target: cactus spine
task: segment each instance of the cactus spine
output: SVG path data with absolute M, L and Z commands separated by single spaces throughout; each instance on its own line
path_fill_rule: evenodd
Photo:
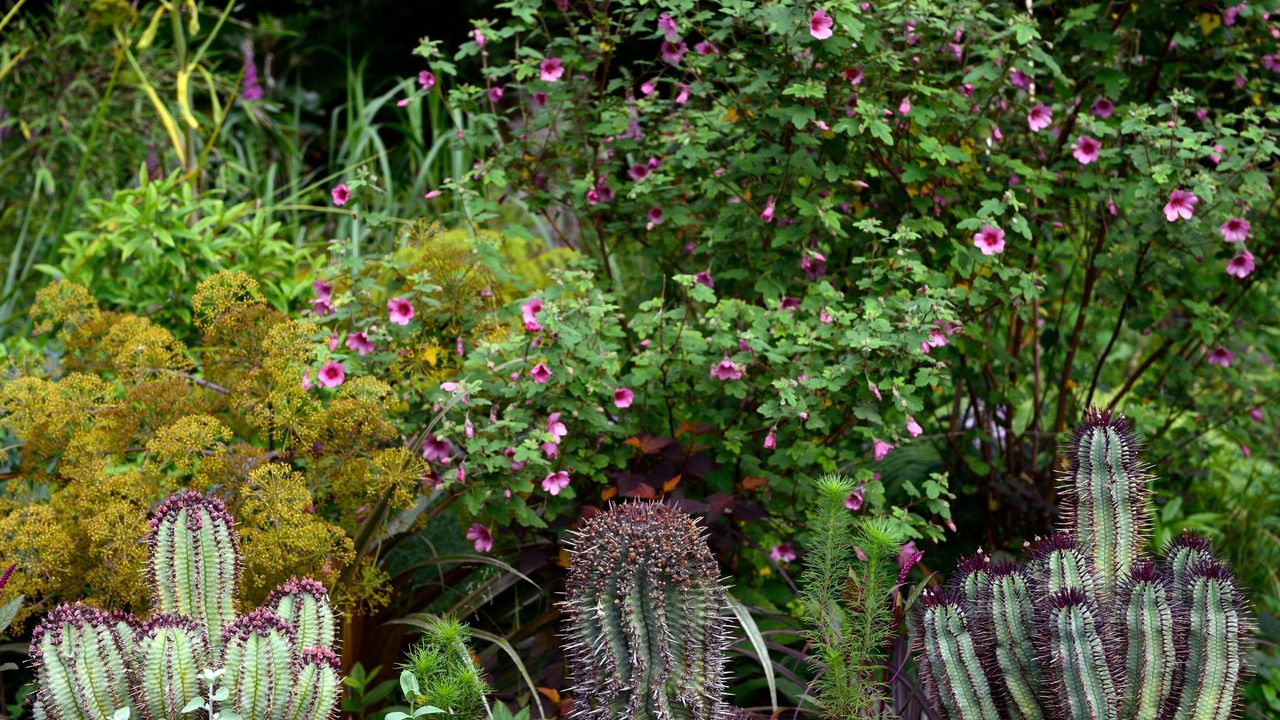
M 936 707 L 947 720 L 1229 720 L 1245 665 L 1251 623 L 1241 592 L 1227 566 L 1215 561 L 1206 541 L 1188 533 L 1170 543 L 1159 562 L 1144 557 L 1150 492 L 1136 437 L 1123 417 L 1092 410 L 1076 431 L 1066 453 L 1068 469 L 1063 479 L 1064 519 L 1061 531 L 1030 545 L 1025 566 L 989 561 L 982 553 L 962 561 L 947 590 L 927 594 L 917 615 L 916 637 L 922 677 Z
M 563 606 L 567 617 L 566 642 L 577 717 L 604 720 L 721 720 L 729 716 L 730 708 L 723 703 L 727 594 L 701 529 L 690 516 L 665 504 L 637 502 L 615 506 L 588 520 L 570 549 L 571 561 Z
M 143 622 L 78 604 L 59 606 L 38 625 L 29 648 L 38 687 L 31 700 L 32 717 L 53 720 L 109 720 L 123 707 L 147 720 L 178 720 L 189 700 L 206 695 L 204 670 L 224 667 L 225 708 L 248 720 L 329 720 L 335 713 L 342 682 L 334 649 L 335 623 L 324 587 L 311 579 L 293 579 L 272 592 L 270 604 L 238 618 L 234 615 L 234 591 L 239 569 L 234 522 L 219 500 L 184 491 L 160 504 L 151 522 L 149 575 L 155 616 Z

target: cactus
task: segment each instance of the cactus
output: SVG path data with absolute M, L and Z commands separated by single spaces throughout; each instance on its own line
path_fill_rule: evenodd
M 724 720 L 733 710 L 724 703 L 727 594 L 701 529 L 693 518 L 670 506 L 654 502 L 636 502 L 615 506 L 587 520 L 570 547 L 570 565 L 563 608 L 567 617 L 566 645 L 576 717 L 595 720 Z
M 468 644 L 470 633 L 467 626 L 450 617 L 430 617 L 425 623 L 423 636 L 410 651 L 400 669 L 410 671 L 417 679 L 417 691 L 411 699 L 415 706 L 430 706 L 444 710 L 445 716 L 474 720 L 486 717 L 484 697 L 488 688 L 473 660 Z
M 1228 568 L 1214 559 L 1208 542 L 1187 532 L 1167 545 L 1159 561 L 1145 557 L 1150 480 L 1139 460 L 1139 444 L 1126 419 L 1108 412 L 1090 411 L 1068 445 L 1062 491 L 1065 507 L 1060 531 L 1029 545 L 1026 564 L 990 560 L 981 553 L 964 560 L 946 589 L 927 591 L 916 615 L 915 639 L 921 675 L 935 708 L 948 720 L 1227 720 L 1231 717 L 1245 664 L 1252 623 L 1240 590 Z
M 145 720 L 178 720 L 194 707 L 209 708 L 191 702 L 207 696 L 223 703 L 221 709 L 247 720 L 329 720 L 335 713 L 342 682 L 334 649 L 335 622 L 324 587 L 311 579 L 291 579 L 272 592 L 268 605 L 237 618 L 234 614 L 234 595 L 239 565 L 234 522 L 219 500 L 184 491 L 160 504 L 151 522 L 149 572 L 155 616 L 144 621 L 78 604 L 59 606 L 36 627 L 30 649 L 37 687 L 30 700 L 32 717 L 53 720 L 111 720 L 121 708 Z M 214 692 L 211 668 L 224 669 L 222 690 Z

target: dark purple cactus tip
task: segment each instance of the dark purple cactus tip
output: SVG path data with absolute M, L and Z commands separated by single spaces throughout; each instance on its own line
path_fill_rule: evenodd
M 1075 536 L 1071 533 L 1063 531 L 1054 533 L 1045 538 L 1037 538 L 1025 552 L 1029 560 L 1041 560 L 1046 558 L 1051 554 L 1058 551 L 1066 551 L 1079 549 Z
M 1196 551 L 1210 553 L 1212 550 L 1210 541 L 1206 538 L 1188 529 L 1184 529 L 1182 533 L 1174 538 L 1170 542 L 1170 549 L 1175 550 L 1179 548 L 1185 548 Z
M 975 553 L 965 556 L 958 560 L 957 567 L 961 577 L 967 576 L 974 573 L 982 571 L 989 571 L 991 562 L 989 558 L 980 547 Z
M 1204 559 L 1194 563 L 1189 569 L 1188 577 L 1191 582 L 1201 578 L 1220 581 L 1224 583 L 1235 583 L 1235 577 L 1230 568 L 1225 564 L 1212 559 Z
M 1110 427 L 1121 435 L 1133 432 L 1130 422 L 1124 415 L 1109 408 L 1101 408 L 1094 406 L 1086 410 L 1082 419 L 1076 429 L 1077 434 L 1082 434 L 1091 429 L 1102 427 Z
M 274 631 L 278 632 L 286 636 L 291 643 L 296 641 L 296 634 L 293 626 L 268 609 L 260 607 L 245 615 L 239 617 L 222 630 L 222 640 L 225 645 L 233 639 L 244 641 L 253 635 L 267 635 Z
M 63 639 L 63 627 L 70 625 L 78 628 L 93 627 L 109 627 L 120 622 L 131 627 L 136 627 L 136 619 L 130 614 L 119 611 L 109 612 L 78 602 L 71 604 L 61 604 L 46 615 L 33 632 L 29 647 L 29 656 L 34 659 L 40 658 L 39 646 L 46 635 L 52 636 L 54 642 L 59 645 Z
M 1010 560 L 1002 560 L 991 563 L 988 571 L 992 577 L 1000 578 L 1015 575 L 1020 575 L 1022 571 L 1020 566 L 1017 563 Z
M 1131 583 L 1161 583 L 1167 581 L 1168 578 L 1162 568 L 1148 558 L 1141 558 L 1130 568 L 1128 577 Z
M 284 597 L 288 595 L 298 596 L 303 595 L 310 595 L 319 599 L 327 598 L 328 594 L 327 588 L 321 582 L 309 577 L 291 577 L 290 579 L 277 586 L 266 599 L 265 606 L 275 606 Z
M 140 640 L 145 637 L 152 636 L 163 630 L 170 629 L 180 629 L 199 634 L 203 634 L 204 626 L 197 621 L 185 615 L 169 614 L 160 614 L 139 623 L 136 629 L 136 638 Z
M 1089 600 L 1088 596 L 1082 589 L 1073 587 L 1064 589 L 1052 595 L 1050 600 L 1054 607 L 1058 609 L 1064 609 L 1072 607 L 1089 606 Z
M 920 601 L 925 610 L 947 606 L 962 607 L 964 603 L 963 596 L 952 588 L 929 588 L 924 591 L 920 597 Z
M 341 666 L 341 659 L 336 653 L 326 648 L 317 646 L 304 649 L 300 655 L 300 660 L 301 664 L 306 665 L 310 664 L 320 666 L 327 666 L 336 672 L 340 672 Z
M 175 494 L 158 504 L 150 521 L 153 533 L 163 521 L 185 509 L 200 509 L 205 511 L 211 519 L 222 522 L 229 528 L 234 527 L 234 520 L 227 511 L 225 505 L 220 499 L 199 492 L 187 490 Z M 202 522 L 200 514 L 192 512 L 187 515 L 187 528 L 193 532 L 200 530 Z

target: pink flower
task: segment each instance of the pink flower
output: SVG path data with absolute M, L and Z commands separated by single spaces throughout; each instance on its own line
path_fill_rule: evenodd
M 465 461 L 460 463 L 455 473 L 455 478 L 458 483 L 463 484 L 465 483 L 466 479 Z
M 320 279 L 317 279 L 312 281 L 313 291 L 318 299 L 326 301 L 331 300 L 333 289 L 330 284 Z
M 901 577 L 905 578 L 906 572 L 920 560 L 924 552 L 917 549 L 914 541 L 909 541 L 902 546 L 897 557 L 897 561 L 901 570 Z
M 663 223 L 664 215 L 662 207 L 654 206 L 647 211 L 646 216 L 648 223 L 648 228 L 651 229 L 655 226 Z
M 541 330 L 541 325 L 536 319 L 536 315 L 542 310 L 543 304 L 539 298 L 534 297 L 521 305 L 521 313 L 523 322 L 527 331 L 532 332 L 537 332 Z
M 846 69 L 842 71 L 843 77 L 855 86 L 860 85 L 864 79 L 864 73 L 862 68 L 860 65 L 850 69 Z
M 1246 444 L 1241 443 L 1239 447 L 1241 451 L 1242 456 L 1247 459 L 1251 457 L 1251 451 L 1250 447 Z
M 1229 367 L 1234 359 L 1234 354 L 1228 349 L 1224 347 L 1218 347 L 1208 352 L 1206 358 L 1207 362 L 1212 365 L 1217 365 L 1223 368 Z
M 350 190 L 344 183 L 340 183 L 336 187 L 332 188 L 331 193 L 332 201 L 335 205 L 340 207 L 346 204 L 350 198 Z
M 311 301 L 312 312 L 318 317 L 325 317 L 334 313 L 334 309 L 328 299 L 316 299 Z
M 323 365 L 318 374 L 318 379 L 320 384 L 326 387 L 332 388 L 342 385 L 345 379 L 345 370 L 341 363 L 331 361 Z
M 1222 225 L 1220 229 L 1225 241 L 1229 243 L 1236 243 L 1245 241 L 1251 229 L 1251 224 L 1247 221 L 1241 218 L 1232 218 Z
M 482 48 L 487 44 L 487 37 L 478 29 L 472 30 L 472 37 L 477 45 Z
M 433 435 L 428 435 L 424 440 L 422 446 L 422 457 L 429 462 L 439 462 L 442 464 L 449 464 L 450 458 L 450 444 L 446 439 Z
M 909 99 L 904 98 L 901 102 L 898 108 L 898 113 L 903 116 L 909 115 L 911 108 L 910 104 Z
M 989 256 L 1003 252 L 1005 244 L 1005 234 L 1003 230 L 998 227 L 990 225 L 984 225 L 980 232 L 974 236 L 974 244 L 984 255 Z
M 495 104 L 499 102 L 503 96 L 503 89 L 497 85 L 488 89 L 488 98 L 491 103 Z
M 308 391 L 311 389 L 312 385 L 310 374 L 309 372 L 303 371 L 301 378 L 301 386 L 304 391 Z
M 1189 219 L 1193 216 L 1195 206 L 1198 202 L 1198 198 L 1191 192 L 1179 189 L 1175 189 L 1170 192 L 1168 203 L 1163 208 L 1167 221 L 1174 222 L 1180 219 Z
M 873 447 L 874 458 L 877 462 L 882 460 L 895 449 L 895 446 L 885 441 L 880 440 L 874 440 Z
M 1082 165 L 1087 165 L 1097 160 L 1100 147 L 1100 143 L 1092 137 L 1081 135 L 1073 146 L 1073 156 Z
M 868 385 L 871 392 L 875 396 L 878 401 L 882 401 L 882 395 L 880 390 L 876 384 L 868 380 Z
M 912 437 L 917 437 L 922 434 L 922 428 L 912 416 L 908 416 L 907 421 L 907 429 Z
M 1250 418 L 1256 422 L 1262 423 L 1264 419 L 1263 412 L 1260 407 L 1255 407 L 1251 409 L 1249 414 Z
M 421 70 L 418 75 L 418 82 L 423 89 L 428 91 L 436 84 L 436 77 L 430 70 Z
M 733 380 L 740 380 L 743 376 L 743 370 L 738 364 L 734 362 L 726 355 L 723 359 L 713 366 L 710 372 L 711 377 L 724 381 Z
M 415 315 L 415 309 L 408 299 L 401 297 L 396 297 L 387 301 L 387 306 L 389 313 L 390 322 L 406 327 Z
M 704 270 L 695 273 L 694 278 L 696 282 L 710 288 L 714 288 L 714 281 L 709 270 Z
M 678 88 L 678 93 L 675 98 L 675 103 L 678 105 L 684 105 L 688 102 L 690 89 L 688 84 L 684 83 L 679 83 Z
M 477 523 L 470 526 L 466 533 L 465 537 L 468 541 L 472 541 L 477 552 L 486 553 L 491 551 L 493 547 L 493 538 L 491 532 L 483 525 Z
M 834 19 L 827 15 L 823 9 L 820 8 L 813 13 L 810 19 L 809 24 L 810 34 L 815 38 L 819 40 L 825 40 L 833 36 Z
M 776 435 L 775 428 L 770 428 L 763 443 L 763 448 L 772 450 L 776 448 Z
M 856 489 L 851 491 L 845 500 L 845 507 L 852 511 L 856 511 L 860 509 L 864 502 L 863 493 L 866 485 L 861 485 Z
M 778 545 L 772 547 L 770 551 L 770 557 L 773 561 L 781 563 L 789 563 L 797 559 L 797 553 L 789 541 L 786 541 Z
M 676 41 L 664 41 L 661 45 L 661 55 L 664 61 L 674 65 L 679 65 L 683 57 L 688 51 L 688 47 L 684 40 L 678 40 Z
M 557 57 L 553 57 L 542 60 L 540 64 L 540 76 L 543 81 L 550 82 L 556 82 L 563 76 L 564 70 L 561 59 Z
M 773 221 L 775 209 L 775 202 L 773 197 L 770 197 L 767 202 L 765 207 L 760 215 L 760 219 L 766 223 L 769 223 Z
M 716 54 L 719 52 L 717 47 L 711 42 L 705 40 L 695 44 L 694 48 L 697 53 L 701 55 L 711 55 Z
M 561 470 L 549 474 L 545 477 L 541 484 L 543 490 L 554 496 L 558 495 L 561 491 L 569 485 L 571 480 L 568 472 Z
M 1024 90 L 1028 90 L 1031 83 L 1031 78 L 1021 70 L 1016 68 L 1011 72 L 1010 79 L 1010 84 L 1019 89 Z
M 546 426 L 546 430 L 552 437 L 551 442 L 558 444 L 563 437 L 567 436 L 567 429 L 564 423 L 560 421 L 561 415 L 560 411 L 549 414 Z
M 1048 127 L 1052 121 L 1052 110 L 1048 107 L 1042 104 L 1036 104 L 1028 113 L 1027 118 L 1029 127 L 1032 132 L 1038 132 Z
M 640 91 L 645 97 L 652 96 L 655 91 L 656 87 L 655 81 L 651 80 L 645 80 L 640 86 Z
M 826 308 L 820 309 L 819 317 L 820 321 L 824 324 L 831 324 L 834 320 L 833 316 L 830 313 Z
M 1109 99 L 1103 98 L 1098 98 L 1091 106 L 1090 110 L 1093 115 L 1098 118 L 1103 119 L 1109 118 L 1114 112 L 1114 105 Z
M 1227 26 L 1234 26 L 1237 21 L 1237 17 L 1248 5 L 1243 2 L 1237 5 L 1226 7 L 1223 13 L 1223 24 Z
M 635 163 L 628 170 L 629 177 L 634 181 L 638 182 L 646 178 L 650 172 L 650 169 L 648 165 L 644 163 Z
M 663 33 L 667 40 L 672 41 L 676 40 L 678 36 L 678 28 L 675 20 L 665 13 L 658 17 L 658 30 Z
M 546 364 L 539 362 L 530 371 L 530 375 L 534 382 L 540 384 L 544 384 L 548 382 L 552 374 Z
M 634 399 L 634 395 L 633 391 L 626 387 L 619 387 L 614 390 L 613 399 L 615 406 L 621 409 L 629 408 L 632 404 Z
M 1248 276 L 1254 271 L 1256 266 L 1254 256 L 1246 249 L 1242 249 L 1240 254 L 1228 261 L 1227 268 L 1227 273 L 1232 276 L 1242 279 Z
M 347 348 L 357 351 L 361 357 L 375 350 L 375 346 L 369 341 L 365 332 L 355 332 L 348 335 L 345 342 Z

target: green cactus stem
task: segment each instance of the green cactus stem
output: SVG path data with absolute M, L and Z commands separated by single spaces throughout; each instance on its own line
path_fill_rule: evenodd
M 301 652 L 297 677 L 295 684 L 296 691 L 286 720 L 330 720 L 334 717 L 342 690 L 340 659 L 335 653 L 323 647 L 316 646 L 305 649 Z
M 239 575 L 239 561 L 234 523 L 221 501 L 188 491 L 174 495 L 162 503 L 151 520 L 150 547 L 150 573 L 154 608 L 161 613 L 190 617 L 205 627 L 210 648 L 215 654 L 221 647 L 223 630 L 234 616 L 235 592 Z
M 604 720 L 672 720 L 721 719 L 730 709 L 720 700 L 725 686 L 724 656 L 727 625 L 727 594 L 701 529 L 692 517 L 665 504 L 638 502 L 615 506 L 588 520 L 570 548 L 571 561 L 566 588 L 566 646 L 577 717 Z
M 224 630 L 223 642 L 225 647 L 224 666 L 228 670 L 223 682 L 229 693 L 228 706 L 243 718 L 258 720 L 282 720 L 287 714 L 294 670 L 296 638 L 293 626 L 268 610 L 259 608 L 237 619 Z
M 1071 588 L 1050 597 L 1052 603 L 1045 629 L 1049 637 L 1049 662 L 1054 671 L 1054 698 L 1066 717 L 1075 720 L 1118 720 L 1117 697 L 1105 656 L 1098 612 L 1082 590 Z
M 130 660 L 135 651 L 134 622 L 130 616 L 114 614 L 77 603 L 57 607 L 35 628 L 29 649 L 36 681 L 40 688 L 40 711 L 51 720 L 109 720 L 118 708 L 132 707 L 128 676 Z
M 991 564 L 989 571 L 990 580 L 987 592 L 980 602 L 980 621 L 990 637 L 989 643 L 1003 677 L 1004 701 L 1011 717 L 1027 720 L 1045 720 L 1038 699 L 1042 691 L 1042 679 L 1036 651 L 1037 625 L 1035 617 L 1035 606 L 1026 571 L 1011 562 L 1003 561 Z
M 303 649 L 317 647 L 332 650 L 336 648 L 336 623 L 326 589 L 321 583 L 310 578 L 292 578 L 277 587 L 267 598 L 265 605 L 281 618 L 292 625 L 296 633 L 298 646 Z
M 961 592 L 954 590 L 940 591 L 928 590 L 921 598 L 921 609 L 918 614 L 921 675 L 935 708 L 943 711 L 949 720 L 999 720 L 999 715 L 971 627 L 965 601 Z
M 1189 625 L 1187 629 L 1187 650 L 1181 699 L 1173 716 L 1174 720 L 1228 720 L 1232 715 L 1234 693 L 1245 667 L 1251 622 L 1242 610 L 1242 600 L 1233 575 L 1225 565 L 1214 561 L 1202 561 L 1191 567 L 1181 592 L 1189 612 Z
M 182 709 L 188 701 L 202 694 L 200 673 L 215 662 L 210 654 L 203 626 L 191 619 L 172 615 L 159 615 L 143 623 L 137 633 L 137 653 L 134 659 L 135 700 L 142 718 L 146 720 L 167 720 L 180 717 Z

